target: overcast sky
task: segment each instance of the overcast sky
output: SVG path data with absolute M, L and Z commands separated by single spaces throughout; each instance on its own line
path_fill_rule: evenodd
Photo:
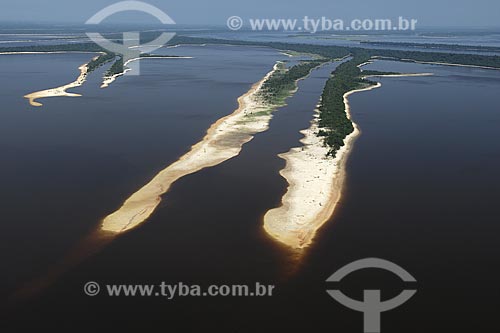
M 388 0 L 230 0 L 147 0 L 148 3 L 155 5 L 167 13 L 179 24 L 207 24 L 224 25 L 228 16 L 237 15 L 245 18 L 301 18 L 306 15 L 316 18 L 323 16 L 348 20 L 356 18 L 362 19 L 366 18 L 381 19 L 402 16 L 418 19 L 420 27 L 429 26 L 470 26 L 482 27 L 491 26 L 500 27 L 500 0 Z M 38 22 L 83 23 L 96 12 L 108 5 L 119 1 L 113 0 L 90 0 L 80 1 L 58 0 L 2 0 L 0 12 L 0 22 Z M 130 15 L 118 14 L 114 21 L 118 20 L 131 19 Z M 143 23 L 146 18 L 140 15 L 133 17 Z

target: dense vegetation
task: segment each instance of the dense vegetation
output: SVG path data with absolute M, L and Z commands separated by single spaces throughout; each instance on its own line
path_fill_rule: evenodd
M 320 107 L 320 120 L 319 125 L 321 129 L 318 134 L 325 137 L 325 144 L 330 147 L 329 155 L 335 156 L 337 151 L 344 145 L 344 139 L 355 130 L 352 123 L 347 116 L 343 97 L 345 93 L 352 90 L 370 86 L 376 83 L 365 79 L 362 76 L 397 74 L 374 71 L 362 71 L 358 66 L 374 57 L 380 57 L 391 58 L 403 61 L 441 62 L 467 65 L 486 66 L 500 68 L 500 57 L 469 54 L 451 54 L 435 52 L 402 51 L 394 50 L 377 50 L 371 49 L 299 44 L 275 43 L 266 43 L 210 39 L 203 39 L 184 37 L 178 37 L 171 42 L 175 44 L 209 44 L 255 45 L 271 47 L 276 49 L 317 54 L 330 59 L 337 59 L 352 55 L 351 59 L 338 66 L 326 84 L 322 96 L 322 101 Z
M 394 59 L 401 61 L 435 62 L 456 64 L 500 68 L 500 56 L 491 56 L 472 54 L 445 53 L 435 52 L 402 51 L 394 50 L 370 50 L 370 54 L 374 57 L 378 57 Z
M 288 69 L 287 70 L 283 63 L 279 64 L 280 67 L 264 83 L 260 94 L 264 101 L 274 104 L 279 104 L 290 94 L 288 93 L 296 88 L 296 81 L 305 77 L 309 74 L 311 70 L 325 62 L 320 60 L 315 60 L 313 61 L 304 61 Z
M 94 43 L 72 43 L 70 44 L 42 45 L 25 46 L 15 47 L 4 47 L 0 48 L 0 52 L 109 52 L 98 45 Z
M 0 52 L 95 52 L 100 54 L 95 60 L 93 59 L 87 64 L 88 68 L 88 73 L 92 72 L 104 64 L 109 62 L 113 60 L 116 56 L 115 54 L 104 49 L 98 45 L 94 43 L 81 43 L 77 44 L 73 43 L 71 44 L 45 45 L 24 46 L 20 47 L 8 47 L 0 48 Z
M 268 47 L 280 50 L 286 50 L 295 51 L 301 53 L 307 53 L 320 55 L 326 58 L 333 59 L 337 59 L 345 57 L 350 54 L 350 50 L 344 47 L 301 44 L 295 44 L 275 42 L 253 42 L 234 40 L 230 40 L 207 38 L 198 38 L 182 36 L 177 36 L 169 42 L 170 45 L 185 44 L 219 44 L 240 45 L 255 46 Z
M 500 56 L 492 55 L 467 54 L 432 52 L 425 52 L 401 50 L 379 49 L 368 49 L 352 47 L 299 44 L 272 42 L 262 42 L 230 40 L 207 38 L 198 38 L 182 36 L 177 36 L 169 42 L 170 45 L 183 44 L 220 44 L 243 45 L 269 47 L 281 50 L 289 50 L 304 53 L 308 53 L 317 54 L 326 58 L 333 59 L 337 59 L 342 58 L 354 53 L 364 53 L 372 57 L 376 56 L 381 57 L 393 58 L 399 60 L 410 60 L 426 62 L 438 62 L 491 67 L 500 68 Z M 42 45 L 18 47 L 10 47 L 0 48 L 0 52 L 40 52 L 73 51 L 102 52 L 108 53 L 110 52 L 93 43 L 73 43 L 71 44 L 47 45 Z M 147 32 L 140 39 L 149 40 Z
M 385 72 L 373 70 L 363 70 L 362 72 L 363 76 L 370 76 L 387 75 L 397 75 L 401 73 L 396 72 Z
M 486 66 L 500 68 L 500 56 L 492 55 L 466 54 L 434 52 L 425 52 L 402 50 L 378 49 L 368 49 L 352 47 L 299 44 L 272 42 L 262 42 L 230 40 L 207 38 L 198 38 L 182 36 L 176 36 L 169 43 L 170 45 L 183 44 L 217 44 L 248 45 L 269 47 L 281 50 L 289 50 L 304 53 L 308 53 L 317 54 L 330 59 L 337 59 L 342 58 L 350 54 L 363 52 L 372 57 L 375 56 L 393 58 L 400 60 L 412 60 L 426 62 L 437 62 L 481 66 Z M 0 52 L 40 52 L 73 51 L 102 52 L 110 52 L 93 43 L 71 43 L 73 44 L 41 45 L 18 47 L 8 47 L 0 48 Z M 475 45 L 470 47 L 458 45 L 456 50 L 478 49 Z M 497 48 L 480 47 L 482 51 L 498 51 Z M 141 39 L 148 40 L 152 38 L 148 33 L 144 33 Z M 404 43 L 393 43 L 397 46 L 404 46 Z M 383 42 L 388 45 L 392 42 Z M 407 43 L 409 47 L 413 43 Z
M 350 56 L 351 59 L 339 65 L 325 85 L 320 106 L 320 135 L 325 137 L 325 142 L 330 148 L 329 155 L 335 156 L 338 149 L 344 145 L 344 138 L 354 130 L 353 125 L 346 113 L 343 97 L 349 91 L 374 84 L 362 77 L 369 75 L 396 74 L 397 73 L 384 73 L 376 71 L 362 71 L 358 66 L 374 57 L 388 58 L 403 61 L 437 62 L 467 65 L 484 66 L 500 68 L 500 56 L 490 56 L 474 54 L 465 54 L 382 49 L 366 49 L 362 48 L 318 45 L 280 43 L 276 42 L 256 42 L 177 36 L 168 44 L 172 45 L 183 44 L 224 44 L 269 47 L 281 50 L 286 50 L 319 55 L 323 59 L 304 62 L 287 70 L 283 65 L 264 84 L 261 96 L 266 101 L 273 105 L 281 103 L 295 87 L 296 80 L 304 77 L 315 67 L 326 61 L 333 59 L 341 59 Z M 0 48 L 0 52 L 39 52 L 72 51 L 103 52 L 98 58 L 89 62 L 89 72 L 116 57 L 116 55 L 105 50 L 93 43 L 82 43 L 80 44 L 54 45 Z M 120 56 L 107 72 L 107 76 L 123 73 L 123 60 Z M 469 47 L 457 46 L 464 50 L 471 50 Z M 397 42 L 395 46 L 406 46 Z M 147 40 L 148 36 L 140 37 Z M 146 57 L 151 55 L 142 55 Z
M 123 57 L 121 56 L 119 56 L 115 61 L 111 67 L 106 71 L 105 76 L 106 77 L 110 77 L 115 75 L 120 74 L 124 72 L 124 66 Z
M 95 60 L 93 59 L 87 64 L 89 73 L 95 70 L 105 64 L 116 59 L 112 66 L 106 72 L 105 76 L 110 76 L 123 73 L 124 69 L 122 57 L 114 53 L 109 51 L 94 43 L 74 43 L 70 44 L 44 45 L 39 45 L 16 47 L 6 47 L 0 48 L 0 52 L 95 52 L 100 54 Z M 176 57 L 174 56 L 146 54 L 141 54 L 141 57 Z
M 122 56 L 118 56 L 118 57 L 111 67 L 106 71 L 105 76 L 105 77 L 109 77 L 120 74 L 124 73 L 126 67 L 124 64 L 123 58 Z M 139 56 L 142 58 L 149 58 L 153 57 L 158 58 L 168 58 L 177 57 L 179 56 L 161 55 L 157 55 L 144 53 Z M 112 56 L 115 57 L 115 55 Z
M 107 63 L 115 59 L 116 55 L 113 53 L 103 53 L 98 56 L 98 57 L 93 59 L 87 64 L 88 70 L 89 73 L 93 71 L 106 63 Z
M 358 66 L 368 60 L 369 56 L 365 54 L 354 54 L 350 60 L 339 65 L 325 85 L 321 100 L 319 111 L 320 111 L 319 125 L 321 129 L 318 134 L 325 137 L 325 142 L 330 148 L 329 155 L 334 156 L 338 150 L 344 145 L 344 139 L 355 130 L 353 125 L 346 112 L 343 95 L 352 90 L 368 86 L 374 84 L 373 82 L 363 79 L 361 70 Z

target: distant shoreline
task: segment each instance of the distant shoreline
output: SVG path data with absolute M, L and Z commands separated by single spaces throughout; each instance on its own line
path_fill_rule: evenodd
M 440 62 L 420 61 L 412 59 L 402 59 L 390 57 L 378 56 L 373 56 L 372 59 L 384 60 L 388 60 L 402 62 L 407 62 L 420 64 L 424 64 L 439 65 L 446 66 L 465 67 L 482 69 L 495 70 L 500 70 L 500 68 L 487 66 L 472 65 L 462 64 L 448 63 Z

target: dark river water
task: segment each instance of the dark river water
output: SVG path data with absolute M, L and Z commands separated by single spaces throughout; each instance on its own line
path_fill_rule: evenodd
M 500 123 L 499 102 L 500 74 L 496 71 L 379 61 L 365 68 L 405 72 L 433 72 L 435 77 L 381 78 L 382 88 L 350 96 L 353 118 L 363 131 L 349 159 L 347 184 L 334 218 L 322 228 L 310 248 L 302 253 L 291 252 L 268 237 L 262 229 L 262 214 L 279 204 L 287 184 L 278 172 L 286 165 L 277 155 L 301 144 L 299 130 L 308 127 L 324 84 L 336 63 L 321 68 L 299 83 L 299 91 L 275 114 L 269 131 L 257 135 L 236 158 L 184 178 L 174 184 L 148 222 L 118 238 L 97 253 L 70 270 L 37 296 L 6 311 L 5 332 L 20 332 L 49 327 L 56 331 L 156 331 L 191 332 L 208 331 L 231 332 L 362 332 L 362 315 L 335 302 L 326 292 L 331 286 L 324 281 L 339 268 L 357 259 L 376 257 L 395 262 L 416 277 L 418 293 L 404 306 L 382 315 L 382 332 L 451 332 L 492 331 L 499 306 L 498 267 L 500 232 L 496 202 L 500 195 Z M 4 106 L 0 110 L 0 195 L 3 211 L 0 238 L 2 269 L 1 291 L 2 299 L 34 277 L 43 274 L 134 191 L 199 140 L 212 122 L 236 109 L 236 99 L 271 69 L 274 61 L 287 58 L 274 51 L 260 48 L 210 46 L 167 49 L 164 53 L 195 56 L 190 60 L 150 60 L 142 62 L 142 76 L 121 78 L 105 91 L 98 88 L 100 75 L 92 75 L 84 86 L 76 90 L 84 97 L 44 99 L 44 108 L 30 108 L 21 97 L 25 93 L 70 81 L 78 74 L 75 70 L 89 55 L 68 55 L 0 58 L 1 98 Z M 107 284 L 177 284 L 276 284 L 274 297 L 181 297 L 170 300 L 160 297 L 87 297 L 82 290 L 87 280 Z M 360 299 L 364 289 L 382 289 L 383 298 L 391 298 L 409 286 L 385 271 L 366 270 L 352 274 L 341 287 L 346 294 Z

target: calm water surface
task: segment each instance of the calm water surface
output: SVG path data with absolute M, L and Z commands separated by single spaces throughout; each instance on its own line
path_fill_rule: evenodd
M 299 85 L 299 91 L 277 112 L 269 131 L 257 135 L 235 159 L 179 180 L 163 198 L 162 204 L 147 223 L 123 236 L 67 274 L 37 298 L 22 307 L 17 315 L 25 320 L 16 327 L 43 327 L 55 324 L 62 328 L 169 329 L 181 333 L 216 327 L 222 332 L 322 331 L 362 332 L 362 316 L 337 304 L 326 293 L 325 279 L 348 262 L 367 257 L 381 257 L 401 265 L 417 278 L 419 293 L 403 307 L 383 315 L 383 332 L 464 331 L 490 330 L 499 305 L 498 271 L 499 235 L 496 201 L 500 196 L 500 123 L 499 102 L 500 74 L 496 71 L 378 61 L 366 68 L 405 72 L 434 72 L 434 77 L 382 78 L 383 87 L 351 96 L 353 118 L 363 130 L 349 159 L 347 186 L 336 216 L 322 228 L 313 245 L 301 257 L 274 242 L 262 231 L 262 216 L 267 210 L 278 205 L 287 185 L 278 172 L 286 164 L 275 155 L 300 144 L 299 130 L 307 127 L 323 86 L 335 64 L 318 69 Z M 18 91 L 5 97 L 12 109 L 2 109 L 2 200 L 6 218 L 2 226 L 2 261 L 9 270 L 1 282 L 6 292 L 56 261 L 66 250 L 133 191 L 199 139 L 212 122 L 235 109 L 237 99 L 282 56 L 273 51 L 257 48 L 187 47 L 167 50 L 196 56 L 196 60 L 157 61 L 143 62 L 144 77 L 123 77 L 107 90 L 99 90 L 90 82 L 80 89 L 85 97 L 46 100 L 43 110 L 27 108 Z M 276 284 L 276 296 L 269 298 L 132 298 L 86 297 L 81 289 L 86 282 L 155 284 L 159 283 L 214 284 Z M 360 298 L 364 289 L 383 289 L 383 297 L 391 298 L 406 287 L 390 274 L 370 270 L 353 274 L 341 288 L 351 296 Z M 73 77 L 56 70 L 60 80 Z M 13 90 L 22 84 L 1 85 Z M 0 60 L 2 71 L 9 66 Z

